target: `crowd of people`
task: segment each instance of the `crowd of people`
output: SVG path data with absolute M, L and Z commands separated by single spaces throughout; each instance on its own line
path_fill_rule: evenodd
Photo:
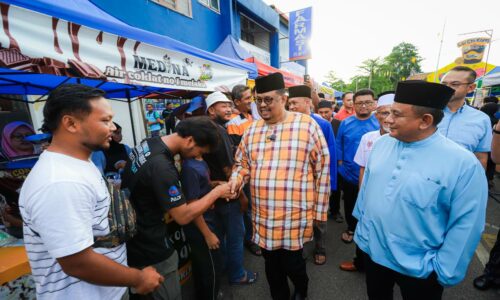
M 39 299 L 182 299 L 177 271 L 178 255 L 168 235 L 167 220 L 172 219 L 182 226 L 190 247 L 196 299 L 223 299 L 222 275 L 226 274 L 230 285 L 252 285 L 258 280 L 267 280 L 272 300 L 307 299 L 309 282 L 303 251 L 305 244 L 314 240 L 314 264 L 323 265 L 327 260 L 326 239 L 334 238 L 327 231 L 327 218 L 348 225 L 339 238 L 345 244 L 356 243 L 353 261 L 338 262 L 340 269 L 349 272 L 365 272 L 368 299 L 393 299 L 393 286 L 399 285 L 403 299 L 442 299 L 444 287 L 456 285 L 463 280 L 484 228 L 488 189 L 487 168 L 500 160 L 500 129 L 496 123 L 497 99 L 490 98 L 481 110 L 469 106 L 465 96 L 475 89 L 476 72 L 466 67 L 456 67 L 447 73 L 440 83 L 408 80 L 398 83 L 396 90 L 376 95 L 370 88 L 344 93 L 342 108 L 316 92 L 310 83 L 286 88 L 282 74 L 276 73 L 257 78 L 253 89 L 244 85 L 236 85 L 230 94 L 216 92 L 195 99 L 177 115 L 171 104 L 160 114 L 148 103 L 145 117 L 151 136 L 132 148 L 122 144 L 122 127 L 113 121 L 113 112 L 102 90 L 82 85 L 64 85 L 52 91 L 45 104 L 43 130 L 51 134 L 51 142 L 29 174 L 20 191 L 16 225 L 23 226 L 24 239 Z M 36 133 L 28 123 L 14 122 L 3 129 L 2 150 L 9 157 L 34 153 L 33 144 L 24 143 L 24 137 Z M 496 243 L 484 274 L 473 282 L 481 290 L 500 285 L 500 241 Z M 244 248 L 264 259 L 265 274 L 259 274 L 244 265 Z M 118 193 L 111 191 L 109 183 L 119 178 Z M 166 136 L 160 134 L 162 127 L 168 127 Z M 339 208 L 343 200 L 343 216 Z

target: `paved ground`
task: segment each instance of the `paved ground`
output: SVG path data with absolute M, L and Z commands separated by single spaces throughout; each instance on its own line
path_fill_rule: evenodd
M 346 245 L 340 241 L 340 234 L 345 228 L 345 223 L 339 224 L 330 220 L 328 224 L 327 263 L 322 266 L 313 265 L 311 245 L 307 245 L 306 250 L 308 254 L 307 266 L 310 279 L 309 290 L 309 299 L 314 300 L 349 299 L 367 299 L 363 273 L 350 273 L 342 271 L 338 267 L 340 262 L 351 259 L 354 253 L 354 244 Z M 471 263 L 465 280 L 457 286 L 445 290 L 443 299 L 452 300 L 500 300 L 500 291 L 489 290 L 485 292 L 477 291 L 472 285 L 472 279 L 481 274 L 484 266 L 481 260 L 485 263 L 488 259 L 489 251 L 494 244 L 500 223 L 500 203 L 490 198 L 488 205 L 486 229 L 476 255 Z M 254 299 L 271 299 L 264 272 L 264 260 L 260 257 L 255 257 L 245 250 L 245 266 L 253 271 L 259 272 L 260 277 L 257 283 L 250 286 L 224 287 L 225 299 L 249 300 Z M 191 294 L 192 288 L 188 282 L 184 289 L 184 299 L 192 299 Z M 401 299 L 399 292 L 395 287 L 395 299 Z

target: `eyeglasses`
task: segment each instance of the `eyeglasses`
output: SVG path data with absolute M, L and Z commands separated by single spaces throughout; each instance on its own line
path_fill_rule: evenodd
M 17 133 L 19 134 L 12 134 L 11 137 L 12 139 L 23 140 L 27 137 L 33 134 L 31 133 L 21 134 Z
M 370 106 L 375 102 L 371 101 L 368 101 L 364 102 L 356 102 L 353 104 L 360 107 L 363 106 Z
M 273 103 L 274 99 L 273 97 L 268 97 L 260 98 L 262 97 L 257 97 L 255 100 L 256 104 L 261 105 L 263 101 L 266 105 L 269 105 Z
M 452 83 L 445 82 L 440 83 L 449 87 L 456 88 L 460 87 L 462 85 L 469 85 L 474 83 L 472 82 L 464 82 L 466 83 L 458 82 L 450 82 Z

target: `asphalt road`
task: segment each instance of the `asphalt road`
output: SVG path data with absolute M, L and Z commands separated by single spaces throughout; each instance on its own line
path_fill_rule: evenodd
M 327 263 L 322 266 L 315 266 L 313 261 L 311 244 L 306 245 L 305 250 L 307 257 L 307 269 L 310 280 L 309 285 L 309 300 L 350 299 L 367 299 L 364 275 L 360 273 L 343 272 L 338 266 L 342 261 L 350 260 L 354 254 L 354 244 L 346 245 L 340 241 L 340 234 L 345 228 L 345 223 L 338 224 L 329 219 L 328 224 L 327 257 Z M 490 290 L 485 292 L 476 290 L 472 284 L 473 279 L 481 274 L 488 258 L 489 252 L 495 241 L 500 223 L 500 203 L 490 198 L 487 211 L 487 225 L 480 245 L 469 267 L 466 278 L 457 286 L 445 289 L 443 299 L 450 300 L 500 300 L 500 291 Z M 247 286 L 228 286 L 223 282 L 224 299 L 230 300 L 271 299 L 264 271 L 264 263 L 263 258 L 254 256 L 245 250 L 245 267 L 250 270 L 259 272 L 259 278 L 255 284 Z M 192 286 L 190 282 L 183 287 L 184 299 L 192 299 Z M 394 299 L 402 299 L 397 288 L 395 286 Z

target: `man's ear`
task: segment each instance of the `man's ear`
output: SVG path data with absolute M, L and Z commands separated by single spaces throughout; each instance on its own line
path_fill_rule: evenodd
M 476 83 L 472 83 L 474 84 L 469 85 L 467 89 L 467 94 L 472 93 L 476 88 Z
M 75 133 L 79 130 L 81 122 L 79 119 L 72 115 L 64 115 L 61 120 L 61 128 L 71 133 Z
M 425 130 L 432 126 L 434 121 L 434 117 L 430 114 L 424 114 L 421 118 L 421 123 L 418 129 Z

